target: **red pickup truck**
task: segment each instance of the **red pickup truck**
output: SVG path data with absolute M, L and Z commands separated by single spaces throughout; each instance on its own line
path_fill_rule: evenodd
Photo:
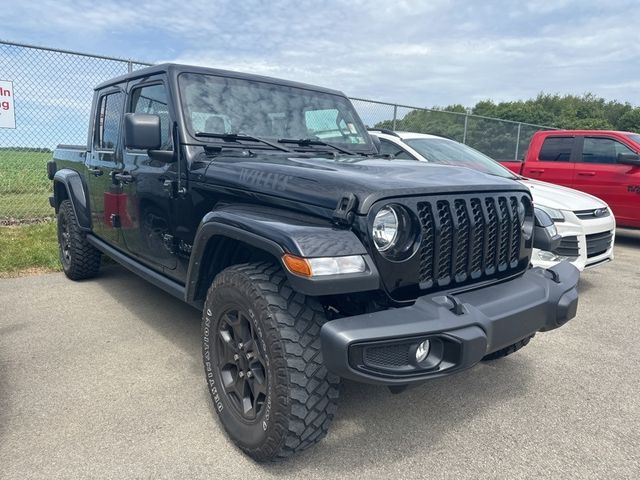
M 640 134 L 628 132 L 592 130 L 557 130 L 536 132 L 532 138 L 523 162 L 501 162 L 513 171 L 523 176 L 569 187 L 591 194 L 605 201 L 611 207 L 619 227 L 640 228 Z

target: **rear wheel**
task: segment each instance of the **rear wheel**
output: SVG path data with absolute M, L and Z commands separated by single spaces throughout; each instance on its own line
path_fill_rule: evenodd
M 59 256 L 65 275 L 72 280 L 80 280 L 95 277 L 99 271 L 101 259 L 101 253 L 90 244 L 88 243 L 85 233 L 80 230 L 74 210 L 70 200 L 67 199 L 62 201 L 59 207 L 57 219 L 57 234 L 59 246 Z
M 509 346 L 497 351 L 487 355 L 481 360 L 485 361 L 489 361 L 499 359 L 507 356 L 519 350 L 528 344 L 535 334 L 534 334 L 519 341 Z
M 323 308 L 315 299 L 298 294 L 291 289 L 281 268 L 269 263 L 236 265 L 223 271 L 215 279 L 209 290 L 203 314 L 203 357 L 208 386 L 220 420 L 231 439 L 246 453 L 258 461 L 275 460 L 286 457 L 316 443 L 325 436 L 336 411 L 339 392 L 339 377 L 328 372 L 323 362 L 320 344 L 320 329 L 325 320 Z

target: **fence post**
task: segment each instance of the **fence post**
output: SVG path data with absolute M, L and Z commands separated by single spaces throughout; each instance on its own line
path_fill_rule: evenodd
M 128 73 L 131 73 L 133 71 L 132 64 L 132 60 L 128 60 L 127 65 L 128 69 Z
M 394 105 L 393 117 L 392 130 L 396 130 L 397 111 L 397 105 Z
M 465 114 L 464 121 L 464 127 L 462 143 L 465 144 L 466 144 L 467 129 L 468 121 L 468 114 Z
M 520 138 L 521 132 L 521 123 L 518 123 L 517 135 L 515 151 L 514 161 L 518 161 L 519 149 Z

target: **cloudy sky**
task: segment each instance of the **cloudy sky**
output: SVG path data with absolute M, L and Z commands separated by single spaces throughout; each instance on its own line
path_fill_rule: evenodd
M 459 103 L 469 106 L 482 99 L 507 100 L 533 97 L 539 92 L 582 94 L 589 91 L 608 98 L 640 104 L 640 9 L 637 1 L 533 0 L 516 2 L 492 0 L 474 1 L 425 0 L 421 1 L 333 0 L 302 1 L 262 0 L 200 0 L 177 2 L 165 0 L 58 0 L 16 1 L 0 0 L 4 6 L 0 15 L 0 35 L 6 40 L 150 61 L 176 61 L 258 73 L 327 86 L 345 91 L 348 95 L 425 106 Z

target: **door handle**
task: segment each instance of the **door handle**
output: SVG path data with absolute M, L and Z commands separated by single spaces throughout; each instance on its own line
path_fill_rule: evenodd
M 88 172 L 92 175 L 98 177 L 98 176 L 102 176 L 104 172 L 99 168 L 95 168 L 95 169 L 88 167 Z
M 578 175 L 583 176 L 589 176 L 589 177 L 597 175 L 596 174 L 596 172 L 590 171 L 580 171 L 582 172 L 577 172 Z
M 544 173 L 545 170 L 543 169 L 532 169 L 528 171 L 531 173 L 540 174 Z
M 134 177 L 129 174 L 125 172 L 121 172 L 123 173 L 113 173 L 112 175 L 114 183 L 121 183 L 126 184 L 134 181 Z

